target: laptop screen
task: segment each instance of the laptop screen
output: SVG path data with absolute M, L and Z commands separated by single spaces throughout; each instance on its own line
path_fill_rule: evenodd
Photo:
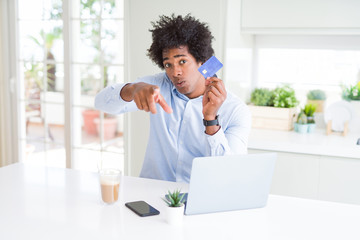
M 276 153 L 263 153 L 261 154 L 233 155 L 227 156 L 204 157 L 194 158 L 193 163 L 185 213 L 186 215 L 236 210 L 264 207 L 266 204 L 271 185 L 272 178 L 275 166 L 277 155 Z

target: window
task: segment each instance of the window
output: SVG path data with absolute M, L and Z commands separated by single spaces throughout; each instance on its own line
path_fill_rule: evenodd
M 63 19 L 63 0 L 38 0 L 34 1 L 18 0 L 19 54 L 18 58 L 19 80 L 20 91 L 18 100 L 21 107 L 20 121 L 22 154 L 22 161 L 60 167 L 66 167 L 66 152 L 71 150 L 73 158 L 70 167 L 95 171 L 102 158 L 113 159 L 115 164 L 122 168 L 123 164 L 123 116 L 111 116 L 93 109 L 94 98 L 97 92 L 109 84 L 124 82 L 124 33 L 123 0 L 88 0 L 68 1 L 70 11 L 68 19 Z M 64 25 L 70 26 L 69 42 L 64 42 L 63 33 Z M 64 116 L 70 112 L 72 117 L 72 123 L 66 123 Z M 67 80 L 65 69 L 66 64 L 70 66 L 71 72 Z M 74 100 L 69 106 L 64 103 L 67 96 Z M 71 60 L 64 59 L 64 53 L 71 51 Z M 71 138 L 72 147 L 66 147 L 67 138 Z
M 274 88 L 279 85 L 284 84 L 289 84 L 295 89 L 297 96 L 303 104 L 306 100 L 306 94 L 309 89 L 322 89 L 326 91 L 327 95 L 327 104 L 341 99 L 341 85 L 353 85 L 359 80 L 360 62 L 360 38 L 355 36 L 272 36 L 261 35 L 256 37 L 255 44 L 257 71 L 255 82 L 256 87 L 261 87 Z

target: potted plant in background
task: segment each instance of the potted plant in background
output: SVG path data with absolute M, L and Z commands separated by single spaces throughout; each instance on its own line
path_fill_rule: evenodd
M 316 125 L 315 122 L 314 114 L 317 108 L 317 106 L 313 104 L 307 103 L 309 104 L 306 104 L 303 110 L 307 118 L 308 132 L 311 133 L 315 130 Z
M 358 118 L 360 118 L 360 81 L 356 83 L 358 84 L 346 86 L 342 85 L 342 98 L 345 100 L 350 102 L 354 108 L 355 111 Z
M 251 105 L 249 105 L 250 110 L 252 114 L 252 127 L 256 128 L 260 128 L 280 130 L 292 130 L 296 115 L 296 107 L 298 104 L 298 100 L 296 99 L 295 92 L 290 86 L 287 85 L 271 90 L 264 88 L 257 88 L 252 91 L 251 96 Z
M 299 102 L 298 101 L 295 96 L 295 91 L 290 86 L 286 85 L 282 87 L 277 87 L 274 91 L 274 96 L 273 101 L 274 107 L 283 108 L 292 108 L 297 106 Z
M 103 124 L 103 134 L 104 140 L 107 140 L 112 139 L 116 136 L 117 130 L 117 124 L 118 122 L 116 116 L 104 113 Z M 94 119 L 94 124 L 96 125 L 96 129 L 98 136 L 100 133 L 100 119 L 99 117 Z
M 297 118 L 297 120 L 294 124 L 294 130 L 297 132 L 302 133 L 306 133 L 308 132 L 307 117 L 303 109 L 302 109 L 299 114 Z
M 82 112 L 82 113 L 84 125 L 83 126 L 86 133 L 90 135 L 96 135 L 97 133 L 97 129 L 94 120 L 99 118 L 100 114 L 100 111 L 92 109 L 87 109 Z
M 326 99 L 326 95 L 324 91 L 319 89 L 314 89 L 316 90 L 310 90 L 307 94 L 307 102 L 308 104 L 312 104 L 316 106 L 316 112 L 323 112 L 324 108 L 324 103 Z
M 180 190 L 176 190 L 172 192 L 168 191 L 168 193 L 164 199 L 163 197 L 164 202 L 168 205 L 166 218 L 168 223 L 175 226 L 179 226 L 182 225 L 184 212 L 184 198 L 185 194 L 180 194 Z
M 257 88 L 253 90 L 251 94 L 251 103 L 252 103 L 257 106 L 269 106 L 273 105 L 273 101 L 272 103 L 273 97 L 273 91 L 270 90 L 266 88 Z
M 358 101 L 360 100 L 360 80 L 356 85 L 352 85 L 345 87 L 347 86 L 342 85 L 342 95 L 343 99 L 349 101 L 353 100 Z

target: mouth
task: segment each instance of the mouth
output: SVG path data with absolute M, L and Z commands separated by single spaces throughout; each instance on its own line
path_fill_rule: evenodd
M 185 83 L 185 81 L 180 80 L 176 82 L 175 85 L 177 87 L 183 87 Z

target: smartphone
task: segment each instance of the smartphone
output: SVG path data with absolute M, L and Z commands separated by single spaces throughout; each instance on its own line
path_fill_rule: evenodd
M 131 202 L 125 203 L 126 208 L 127 207 L 138 215 L 142 217 L 156 215 L 157 215 L 161 213 L 156 209 L 144 201 L 134 201 L 136 202 Z

